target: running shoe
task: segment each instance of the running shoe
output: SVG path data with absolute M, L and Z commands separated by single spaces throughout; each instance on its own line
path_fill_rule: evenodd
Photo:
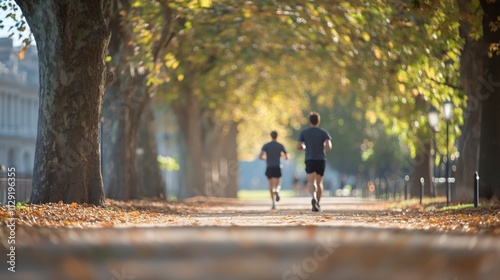
M 315 212 L 319 212 L 320 209 L 315 198 L 312 198 L 311 202 L 312 206 L 312 211 Z

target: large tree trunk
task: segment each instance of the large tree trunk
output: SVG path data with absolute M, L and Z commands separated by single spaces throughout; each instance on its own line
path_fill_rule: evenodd
M 146 87 L 146 74 L 143 67 L 133 62 L 134 50 L 134 44 L 129 43 L 133 40 L 132 26 L 126 17 L 131 8 L 127 1 L 114 0 L 110 2 L 108 19 L 112 34 L 108 50 L 112 59 L 110 63 L 115 74 L 115 78 L 106 91 L 104 98 L 103 117 L 103 177 L 107 197 L 120 200 L 140 199 L 142 195 L 137 163 L 137 134 L 142 112 L 148 98 Z
M 500 165 L 500 60 L 500 55 L 494 53 L 492 57 L 485 56 L 483 68 L 483 76 L 480 76 L 482 85 L 481 90 L 481 96 L 483 100 L 481 115 L 481 130 L 480 153 L 479 165 L 480 187 L 480 196 L 485 198 L 500 197 L 500 174 L 497 169 Z M 483 21 L 483 34 L 485 42 L 489 47 L 490 44 L 500 42 L 500 29 L 493 32 L 489 23 L 496 22 L 500 15 L 500 1 L 494 1 L 481 0 L 480 2 L 484 12 Z
M 467 108 L 464 113 L 464 124 L 462 128 L 462 133 L 459 142 L 459 148 L 460 156 L 458 160 L 456 176 L 456 180 L 453 197 L 459 200 L 469 200 L 473 198 L 473 172 L 478 171 L 479 163 L 479 151 L 480 137 L 481 115 L 481 96 L 479 91 L 481 86 L 481 78 L 483 71 L 483 65 L 482 61 L 486 51 L 487 47 L 482 39 L 476 40 L 470 37 L 470 22 L 463 19 L 460 23 L 460 35 L 465 41 L 464 47 L 462 51 L 460 63 L 460 74 L 462 87 L 468 98 L 467 104 Z M 458 0 L 459 6 L 462 13 L 470 14 L 469 8 L 470 0 Z
M 141 118 L 138 137 L 139 148 L 142 149 L 143 153 L 139 161 L 139 171 L 141 180 L 142 192 L 145 197 L 152 197 L 166 199 L 165 186 L 161 176 L 160 170 L 157 158 L 158 157 L 157 144 L 155 133 L 155 122 L 154 109 L 150 98 L 149 97 Z
M 201 115 L 200 101 L 189 88 L 185 88 L 182 93 L 183 98 L 173 105 L 177 118 L 179 129 L 181 156 L 179 161 L 180 165 L 180 174 L 181 174 L 178 198 L 183 199 L 195 196 L 206 196 L 205 183 L 204 177 L 205 171 L 205 166 L 203 162 L 203 134 L 201 120 Z
M 205 159 L 204 163 L 205 167 L 206 195 L 217 197 L 237 197 L 238 170 L 237 145 L 236 139 L 237 135 L 237 123 L 231 122 L 219 123 L 211 118 L 205 117 L 204 127 L 205 151 Z M 212 120 L 211 122 L 206 120 Z
M 94 1 L 16 0 L 22 11 L 34 35 L 37 45 L 40 71 L 39 112 L 36 149 L 34 167 L 33 188 L 30 203 L 65 202 L 89 203 L 98 205 L 103 203 L 104 195 L 100 169 L 99 138 L 99 128 L 101 112 L 102 98 L 108 78 L 105 61 L 110 32 L 104 18 L 104 1 L 92 0 Z

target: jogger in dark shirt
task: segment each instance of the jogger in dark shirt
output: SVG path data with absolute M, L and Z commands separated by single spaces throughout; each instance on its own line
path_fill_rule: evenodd
M 323 179 L 326 163 L 326 151 L 332 150 L 331 137 L 328 132 L 320 128 L 319 129 L 320 119 L 319 113 L 311 112 L 309 118 L 310 128 L 304 130 L 300 133 L 297 145 L 297 150 L 305 150 L 305 159 L 307 178 L 309 190 L 312 196 L 311 205 L 312 203 L 312 211 L 317 212 L 321 210 L 320 206 L 320 202 L 323 190 Z
M 276 141 L 277 137 L 277 132 L 272 130 L 271 135 L 272 141 L 265 144 L 262 148 L 259 157 L 261 159 L 265 159 L 267 164 L 266 173 L 265 173 L 269 181 L 269 187 L 272 200 L 272 209 L 275 209 L 275 202 L 280 200 L 279 194 L 281 179 L 281 167 L 280 158 L 287 160 L 288 158 L 286 151 L 283 145 Z

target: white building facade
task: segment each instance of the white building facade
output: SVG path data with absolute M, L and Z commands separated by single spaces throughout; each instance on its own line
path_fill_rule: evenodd
M 12 46 L 12 40 L 5 38 L 0 38 L 0 164 L 4 169 L 12 166 L 16 168 L 16 173 L 32 174 L 33 168 L 37 127 L 38 109 L 38 90 L 39 86 L 38 65 L 38 59 L 36 53 L 36 47 L 33 46 L 27 51 L 23 60 L 19 59 L 18 55 L 19 49 Z

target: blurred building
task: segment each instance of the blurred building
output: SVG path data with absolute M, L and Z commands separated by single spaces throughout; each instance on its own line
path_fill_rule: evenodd
M 15 166 L 17 173 L 32 173 L 34 158 L 38 112 L 38 91 L 39 85 L 38 62 L 37 52 L 35 47 L 31 47 L 27 50 L 23 60 L 19 58 L 20 47 L 13 47 L 12 39 L 4 38 L 0 38 L 0 164 L 6 167 Z

